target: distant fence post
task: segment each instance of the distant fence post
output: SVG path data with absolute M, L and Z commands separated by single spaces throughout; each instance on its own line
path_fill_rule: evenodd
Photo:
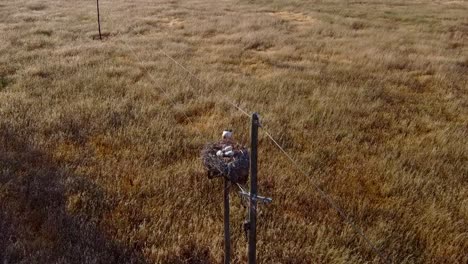
M 97 4 L 97 19 L 98 25 L 99 37 L 101 41 L 102 39 L 101 29 L 100 20 L 100 15 L 99 4 L 99 0 L 96 0 Z
M 248 254 L 248 264 L 256 264 L 256 223 L 257 217 L 256 213 L 257 201 L 257 153 L 258 137 L 259 117 L 257 113 L 252 114 L 251 135 L 251 146 L 250 167 L 250 171 L 251 175 L 250 182 L 249 217 Z
M 224 255 L 224 264 L 229 264 L 230 262 L 231 245 L 230 236 L 230 218 L 229 197 L 229 180 L 226 178 L 224 178 Z

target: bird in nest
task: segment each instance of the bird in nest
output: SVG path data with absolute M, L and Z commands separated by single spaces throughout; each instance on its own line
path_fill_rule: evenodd
M 233 145 L 235 145 L 235 140 L 234 142 L 232 130 L 224 130 L 222 134 L 222 139 L 219 143 L 222 147 L 221 149 L 217 151 L 216 155 L 219 157 L 232 157 L 234 156 Z
M 224 130 L 222 134 L 222 138 L 219 142 L 209 143 L 203 149 L 201 154 L 203 162 L 209 178 L 210 179 L 217 177 L 225 177 L 232 182 L 243 184 L 247 182 L 249 171 L 249 162 L 250 164 L 249 154 L 246 148 L 238 144 L 234 139 L 232 130 Z

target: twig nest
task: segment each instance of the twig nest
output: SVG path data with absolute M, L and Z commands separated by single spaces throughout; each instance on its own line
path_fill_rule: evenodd
M 206 144 L 201 153 L 201 157 L 209 179 L 220 177 L 225 177 L 232 182 L 235 183 L 245 184 L 248 180 L 250 161 L 248 150 L 244 147 L 227 139 L 225 139 L 220 142 Z

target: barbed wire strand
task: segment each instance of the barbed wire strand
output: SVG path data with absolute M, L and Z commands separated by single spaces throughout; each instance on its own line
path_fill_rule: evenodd
M 199 81 L 201 85 L 207 86 L 207 83 L 203 81 L 186 67 L 181 63 L 179 62 L 173 57 L 166 53 L 163 49 L 159 48 L 158 51 L 162 54 L 168 58 L 172 61 L 187 73 L 194 78 Z M 226 102 L 235 108 L 239 111 L 246 116 L 250 118 L 251 116 L 247 111 L 243 109 L 239 106 L 234 103 L 229 97 L 225 96 L 222 97 L 226 100 Z
M 388 263 L 391 263 L 366 235 L 361 228 L 357 226 L 345 212 L 337 204 L 330 195 L 329 195 L 321 188 L 317 184 L 292 157 L 263 126 L 262 129 L 267 136 L 274 144 L 288 159 L 295 168 L 308 179 L 320 195 L 333 209 L 337 211 L 340 216 L 353 228 L 356 233 L 360 235 L 377 255 L 384 261 Z M 180 62 L 165 52 L 159 47 L 158 51 L 173 62 L 183 70 L 206 87 L 207 83 L 203 81 Z M 244 115 L 250 118 L 251 116 L 248 112 L 233 102 L 226 96 L 224 96 L 225 101 Z M 121 41 L 133 54 L 136 59 L 142 64 L 143 62 L 132 47 L 121 38 Z M 178 104 L 169 96 L 167 91 L 156 85 L 156 87 L 166 95 L 174 106 Z M 143 68 L 147 76 L 149 76 L 153 83 L 156 84 L 156 80 L 143 65 Z M 188 121 L 193 125 L 192 120 L 183 112 Z M 246 191 L 238 183 L 237 186 L 241 191 Z M 222 172 L 220 168 L 216 168 L 221 172 Z M 201 130 L 197 132 L 201 134 Z
M 374 244 L 370 240 L 364 233 L 362 229 L 357 226 L 350 218 L 325 191 L 318 186 L 292 157 L 289 153 L 287 153 L 284 149 L 265 128 L 262 127 L 262 129 L 268 137 L 274 144 L 303 175 L 309 180 L 322 197 L 323 199 L 327 201 L 332 208 L 336 210 L 339 214 L 366 242 L 379 257 L 387 262 L 387 260 Z M 198 80 L 202 84 L 206 85 L 201 79 L 196 76 L 178 61 L 160 49 L 160 52 L 172 61 L 191 76 Z M 239 111 L 250 118 L 250 114 L 245 110 L 230 101 L 226 101 L 231 105 Z M 245 190 L 239 185 L 237 185 L 240 190 L 243 191 Z
M 361 236 L 364 240 L 379 257 L 385 262 L 390 263 L 386 257 L 381 252 L 377 247 L 365 234 L 361 228 L 357 226 L 338 204 L 334 201 L 332 197 L 329 195 L 321 188 L 317 184 L 308 174 L 292 157 L 274 138 L 269 131 L 267 131 L 262 125 L 262 129 L 267 136 L 274 144 L 288 159 L 294 166 L 300 172 L 311 182 L 314 187 L 322 197 L 333 209 L 337 211 L 340 216 L 353 228 L 355 232 Z M 180 63 L 162 51 L 163 54 L 173 61 L 189 74 L 199 81 L 203 84 L 205 83 L 201 79 L 197 77 L 185 67 Z M 243 109 L 231 102 L 227 101 L 238 110 L 250 118 L 250 115 Z M 245 190 L 238 184 L 238 188 L 242 191 Z
M 267 136 L 274 144 L 288 159 L 296 168 L 300 172 L 307 178 L 322 197 L 323 199 L 327 201 L 330 206 L 337 211 L 342 218 L 353 228 L 355 232 L 361 236 L 377 255 L 383 260 L 388 263 L 390 263 L 364 233 L 362 229 L 357 226 L 350 218 L 337 204 L 326 192 L 317 185 L 294 159 L 282 147 L 273 137 L 268 131 L 263 128 L 262 129 Z M 161 53 L 167 57 L 174 62 L 190 75 L 203 84 L 205 83 L 202 81 L 180 63 L 172 57 L 167 54 L 160 49 Z M 250 118 L 250 114 L 245 110 L 230 101 L 225 101 L 227 102 L 243 114 Z M 145 72 L 149 75 L 153 82 L 156 82 L 153 76 L 147 71 Z M 189 122 L 193 125 L 193 123 L 189 117 L 183 113 Z M 167 95 L 167 91 L 158 86 L 157 87 Z M 132 51 L 136 57 L 136 54 L 133 49 L 132 50 L 128 44 L 124 42 Z M 176 102 L 172 100 L 173 105 L 176 106 Z M 237 185 L 242 192 L 244 189 Z M 221 169 L 217 167 L 217 169 L 222 173 Z
M 134 58 L 142 65 L 142 69 L 146 75 L 150 78 L 153 84 L 170 100 L 171 104 L 175 107 L 177 106 L 177 102 L 170 97 L 168 91 L 157 85 L 157 82 L 153 75 L 143 66 L 144 62 L 138 55 L 134 49 L 124 40 L 120 39 L 121 43 L 123 43 L 127 48 L 132 53 Z M 198 80 L 202 85 L 206 86 L 206 83 L 204 82 L 189 70 L 176 60 L 176 59 L 169 55 L 160 48 L 157 50 L 166 57 L 168 58 L 185 71 L 191 76 Z M 239 111 L 245 115 L 250 118 L 250 115 L 243 109 L 228 99 L 226 102 L 233 106 Z M 195 128 L 199 135 L 202 135 L 202 133 L 194 124 L 191 118 L 184 113 L 186 112 L 182 112 L 187 121 L 191 124 L 191 126 Z M 218 171 L 223 175 L 223 170 L 219 166 L 215 166 Z M 190 143 L 192 143 L 195 139 L 193 137 Z M 189 83 L 189 84 L 194 90 L 194 87 Z M 230 184 L 226 187 L 228 188 L 232 185 Z M 238 184 L 237 186 L 242 190 L 243 190 Z M 120 32 L 116 35 L 122 35 Z M 113 25 L 115 24 L 111 22 Z
M 288 159 L 295 168 L 302 174 L 306 177 L 318 192 L 329 204 L 332 208 L 336 210 L 339 214 L 354 230 L 357 233 L 361 236 L 377 255 L 383 260 L 388 263 L 392 263 L 384 256 L 374 243 L 371 242 L 369 238 L 368 238 L 360 227 L 358 227 L 344 211 L 333 199 L 333 198 L 324 191 L 314 180 L 282 146 L 278 143 L 268 131 L 262 128 L 265 134 L 274 144 Z

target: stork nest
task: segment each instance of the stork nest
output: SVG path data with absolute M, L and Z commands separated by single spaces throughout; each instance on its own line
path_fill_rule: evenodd
M 244 147 L 230 142 L 219 142 L 217 143 L 207 143 L 201 153 L 201 157 L 209 179 L 220 177 L 225 177 L 232 182 L 235 183 L 245 184 L 248 180 L 250 161 L 248 150 Z M 229 146 L 231 146 L 234 154 L 231 156 L 218 156 L 217 153 Z

